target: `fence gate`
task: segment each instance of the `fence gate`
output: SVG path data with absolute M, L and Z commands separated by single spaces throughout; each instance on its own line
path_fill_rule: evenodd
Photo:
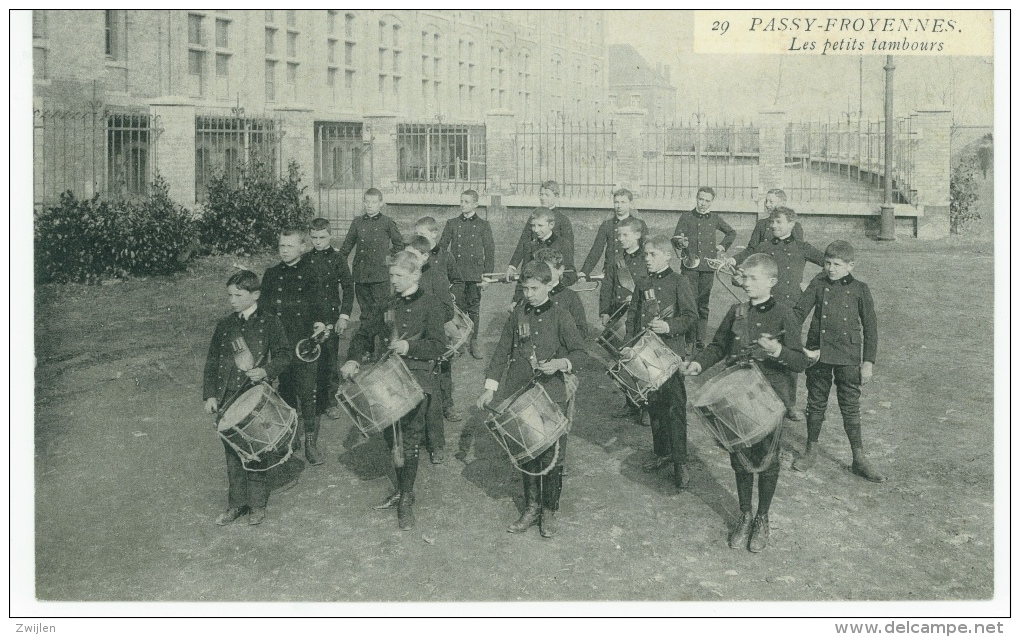
M 210 182 L 214 176 L 224 175 L 231 186 L 236 187 L 239 183 L 242 167 L 258 162 L 275 177 L 281 175 L 283 122 L 278 118 L 236 115 L 227 116 L 197 115 L 195 126 L 196 137 L 195 150 L 196 199 L 201 202 L 206 199 Z
M 607 197 L 611 195 L 614 185 L 615 133 L 612 122 L 588 123 L 554 120 L 519 124 L 515 135 L 516 179 L 511 186 L 520 194 L 537 194 L 543 181 L 556 180 L 561 185 L 561 195 L 568 197 Z
M 315 142 L 314 155 L 315 169 L 313 191 L 310 195 L 318 215 L 333 221 L 334 232 L 346 230 L 341 222 L 349 222 L 362 212 L 364 190 L 374 186 L 372 142 L 365 134 L 362 122 L 340 122 L 316 121 L 314 135 Z

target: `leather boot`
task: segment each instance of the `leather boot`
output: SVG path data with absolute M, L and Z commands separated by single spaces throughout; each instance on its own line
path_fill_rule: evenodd
M 320 423 L 318 416 L 310 421 L 306 421 L 305 426 L 305 432 L 304 449 L 305 457 L 309 464 L 313 466 L 320 465 L 324 462 L 317 448 L 317 440 L 319 431 Z
M 300 450 L 301 446 L 301 436 L 303 427 L 300 421 L 293 437 L 290 445 L 292 453 L 296 453 Z
M 398 527 L 402 530 L 410 530 L 414 528 L 416 521 L 413 511 L 414 497 L 413 491 L 401 492 L 399 500 L 397 504 L 398 512 Z
M 794 470 L 804 472 L 812 468 L 817 457 L 817 443 L 807 442 L 806 445 L 805 452 L 793 462 L 792 467 Z
M 484 355 L 482 355 L 476 339 L 472 338 L 469 343 L 468 349 L 471 356 L 476 359 L 482 359 Z
M 558 527 L 555 518 L 555 514 L 558 509 L 560 496 L 562 488 L 562 466 L 553 468 L 547 475 L 541 477 L 540 490 L 543 501 L 540 522 L 540 535 L 545 538 L 551 538 L 556 534 Z
M 753 515 L 749 512 L 742 512 L 737 525 L 731 533 L 728 539 L 728 544 L 731 549 L 738 549 L 747 547 L 751 530 Z
M 540 533 L 543 538 L 553 538 L 558 530 L 558 525 L 555 519 L 555 510 L 543 507 L 541 512 L 540 523 Z
M 754 553 L 759 553 L 767 547 L 770 534 L 768 514 L 755 516 L 753 522 L 750 537 L 748 544 L 748 550 Z
M 686 463 L 674 463 L 674 484 L 678 489 L 683 490 L 688 488 L 690 484 L 690 474 Z
M 539 499 L 538 478 L 527 474 L 522 474 L 524 485 L 525 509 L 519 519 L 508 526 L 507 531 L 511 533 L 521 533 L 537 523 L 541 513 Z
M 862 447 L 852 448 L 853 459 L 852 468 L 853 473 L 866 479 L 872 482 L 880 483 L 886 481 L 887 478 L 876 469 L 868 460 Z

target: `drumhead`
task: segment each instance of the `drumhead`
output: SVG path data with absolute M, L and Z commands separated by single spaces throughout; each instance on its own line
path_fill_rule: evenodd
M 267 388 L 265 385 L 259 384 L 246 391 L 237 398 L 227 409 L 223 414 L 218 424 L 217 431 L 224 431 L 234 427 L 255 410 L 263 399 Z

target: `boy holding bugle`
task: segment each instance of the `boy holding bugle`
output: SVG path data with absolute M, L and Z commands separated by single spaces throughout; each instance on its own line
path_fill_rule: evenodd
M 540 261 L 532 261 L 525 266 L 521 276 L 524 302 L 516 306 L 505 324 L 498 344 L 487 368 L 484 389 L 477 402 L 478 408 L 500 409 L 503 402 L 527 388 L 533 381 L 541 384 L 561 413 L 568 415 L 578 385 L 573 371 L 583 354 L 585 346 L 573 318 L 563 307 L 554 305 L 548 296 L 552 286 L 552 274 L 548 265 Z M 538 523 L 542 537 L 552 538 L 557 530 L 555 513 L 558 509 L 562 485 L 562 469 L 566 451 L 566 433 L 546 450 L 520 466 L 524 486 L 525 510 L 518 520 L 506 527 L 508 532 L 521 533 Z
M 688 364 L 684 374 L 695 375 L 724 359 L 731 363 L 756 361 L 764 377 L 781 400 L 788 390 L 790 373 L 805 371 L 810 361 L 802 349 L 800 324 L 792 309 L 777 303 L 770 293 L 777 280 L 777 265 L 773 258 L 764 254 L 755 254 L 748 257 L 741 272 L 741 285 L 749 300 L 731 306 L 716 332 L 713 341 Z M 779 467 L 778 439 L 783 425 L 781 419 L 778 427 L 758 442 L 739 452 L 730 454 L 732 467 L 736 476 L 737 493 L 741 516 L 737 526 L 729 536 L 729 547 L 736 549 L 746 547 L 752 552 L 761 552 L 767 545 L 770 533 L 768 515 L 778 481 Z M 758 506 L 756 515 L 752 516 L 752 496 L 756 472 L 758 476 Z
M 340 369 L 341 376 L 349 380 L 360 371 L 359 361 L 369 351 L 377 337 L 385 345 L 388 355 L 400 356 L 425 394 L 425 399 L 392 426 L 385 428 L 384 436 L 392 452 L 398 489 L 388 496 L 377 509 L 398 508 L 398 525 L 401 530 L 410 530 L 416 525 L 413 512 L 415 479 L 417 474 L 419 446 L 423 442 L 426 418 L 441 418 L 437 375 L 432 372 L 446 349 L 446 340 L 443 325 L 443 312 L 439 301 L 419 288 L 421 274 L 418 256 L 408 251 L 402 251 L 388 259 L 388 274 L 394 293 L 385 301 L 379 313 L 361 323 L 351 342 L 346 362 Z

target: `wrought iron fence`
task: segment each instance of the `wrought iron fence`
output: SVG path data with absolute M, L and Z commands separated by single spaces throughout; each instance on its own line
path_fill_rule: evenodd
M 83 199 L 99 192 L 110 199 L 146 195 L 153 176 L 155 141 L 160 131 L 158 118 L 142 111 L 131 112 L 98 105 L 93 109 L 84 111 L 58 110 L 34 110 L 33 148 L 34 202 L 37 210 L 56 203 L 61 193 L 70 190 Z
M 516 179 L 511 186 L 518 192 L 524 194 L 537 194 L 543 181 L 554 180 L 561 185 L 561 196 L 610 196 L 614 186 L 615 131 L 612 122 L 589 123 L 552 120 L 551 121 L 518 124 L 515 138 L 516 160 Z
M 372 145 L 361 122 L 341 122 L 317 121 L 314 125 L 315 148 L 314 153 L 315 171 L 314 175 L 315 203 L 317 214 L 332 221 L 350 221 L 361 212 L 364 190 L 374 185 Z
M 397 159 L 397 180 L 393 185 L 397 192 L 429 193 L 434 192 L 459 192 L 468 188 L 483 189 L 486 182 L 486 152 L 485 125 L 473 125 L 447 124 L 433 122 L 398 124 L 396 135 Z
M 711 185 L 719 196 L 730 198 L 752 198 L 758 181 L 759 131 L 754 125 L 734 122 L 708 125 L 681 122 L 652 124 L 642 135 L 643 165 L 641 176 L 641 188 L 646 197 L 656 199 L 693 198 L 701 185 Z
M 281 119 L 262 117 L 247 117 L 242 114 L 229 116 L 197 115 L 195 122 L 195 164 L 196 200 L 205 201 L 210 181 L 214 175 L 224 174 L 231 185 L 238 185 L 241 167 L 248 162 L 263 162 L 273 175 L 280 176 L 282 160 L 281 138 L 284 133 Z
M 792 123 L 787 128 L 784 176 L 785 190 L 792 201 L 808 201 L 831 200 L 881 202 L 884 196 L 885 144 L 885 121 L 861 122 L 816 122 Z M 915 203 L 916 191 L 911 188 L 914 165 L 914 154 L 917 143 L 912 117 L 902 117 L 895 122 L 892 168 L 894 203 Z

